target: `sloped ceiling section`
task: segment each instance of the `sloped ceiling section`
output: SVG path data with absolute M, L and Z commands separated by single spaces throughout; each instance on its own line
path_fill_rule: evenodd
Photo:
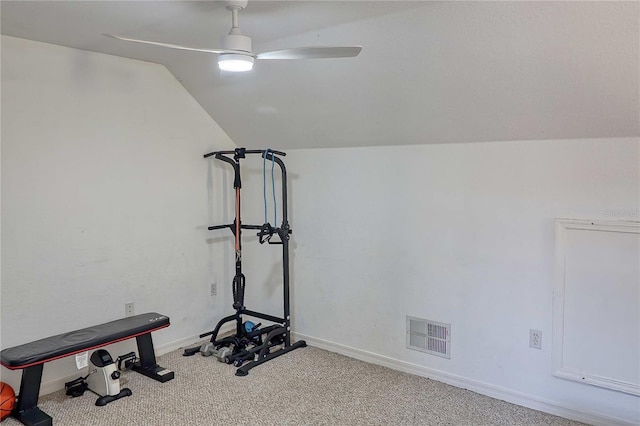
M 132 44 L 101 36 L 106 32 L 137 38 L 215 48 L 230 28 L 230 16 L 222 2 L 152 1 L 131 2 L 127 1 L 1 1 L 2 34 L 164 64 L 239 146 L 268 146 L 282 149 L 517 140 L 639 136 L 640 2 L 510 2 L 298 1 L 286 2 L 252 1 L 240 15 L 240 28 L 253 38 L 254 51 L 312 45 L 359 44 L 365 47 L 357 58 L 289 61 L 261 61 L 251 73 L 231 74 L 218 71 L 215 55 Z

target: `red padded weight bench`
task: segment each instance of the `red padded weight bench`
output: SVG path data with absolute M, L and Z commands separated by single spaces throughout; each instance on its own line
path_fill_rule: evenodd
M 18 400 L 12 416 L 25 425 L 40 426 L 52 426 L 52 418 L 37 407 L 44 363 L 135 337 L 137 342 L 139 361 L 133 366 L 133 370 L 163 383 L 174 378 L 174 372 L 163 368 L 157 365 L 151 336 L 151 332 L 168 327 L 170 323 L 168 317 L 157 313 L 146 313 L 71 332 L 57 335 L 0 351 L 0 364 L 11 370 L 23 369 Z

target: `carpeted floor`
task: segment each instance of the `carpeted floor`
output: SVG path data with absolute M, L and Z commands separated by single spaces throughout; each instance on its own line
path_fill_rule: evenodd
M 101 407 L 94 406 L 96 396 L 89 392 L 78 398 L 69 398 L 61 391 L 40 398 L 39 407 L 54 418 L 54 425 L 199 425 L 412 425 L 581 425 L 576 422 L 518 406 L 434 381 L 363 362 L 312 347 L 298 349 L 255 368 L 245 377 L 236 377 L 234 367 L 218 362 L 212 357 L 182 357 L 182 349 L 158 357 L 158 364 L 175 371 L 175 379 L 163 384 L 131 371 L 122 373 L 121 386 L 131 388 L 133 395 Z M 3 421 L 3 426 L 19 425 L 14 418 Z

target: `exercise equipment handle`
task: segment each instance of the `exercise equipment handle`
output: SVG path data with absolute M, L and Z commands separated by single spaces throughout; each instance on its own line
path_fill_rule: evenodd
M 210 226 L 209 225 L 208 230 L 214 230 L 226 228 L 233 228 L 234 225 L 232 224 L 228 224 L 226 225 L 222 225 Z

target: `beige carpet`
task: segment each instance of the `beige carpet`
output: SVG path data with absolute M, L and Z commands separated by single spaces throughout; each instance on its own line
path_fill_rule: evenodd
M 124 372 L 120 385 L 132 389 L 133 395 L 99 408 L 94 405 L 96 396 L 88 391 L 80 398 L 69 398 L 61 391 L 41 397 L 39 407 L 54 418 L 54 425 L 245 425 L 509 425 L 581 425 L 579 423 L 518 406 L 434 381 L 366 363 L 312 347 L 296 350 L 255 368 L 245 377 L 236 377 L 234 367 L 201 356 L 181 357 L 182 349 L 159 357 L 158 364 L 175 371 L 176 379 L 162 384 L 134 372 Z M 14 418 L 3 421 L 3 426 L 19 425 Z

